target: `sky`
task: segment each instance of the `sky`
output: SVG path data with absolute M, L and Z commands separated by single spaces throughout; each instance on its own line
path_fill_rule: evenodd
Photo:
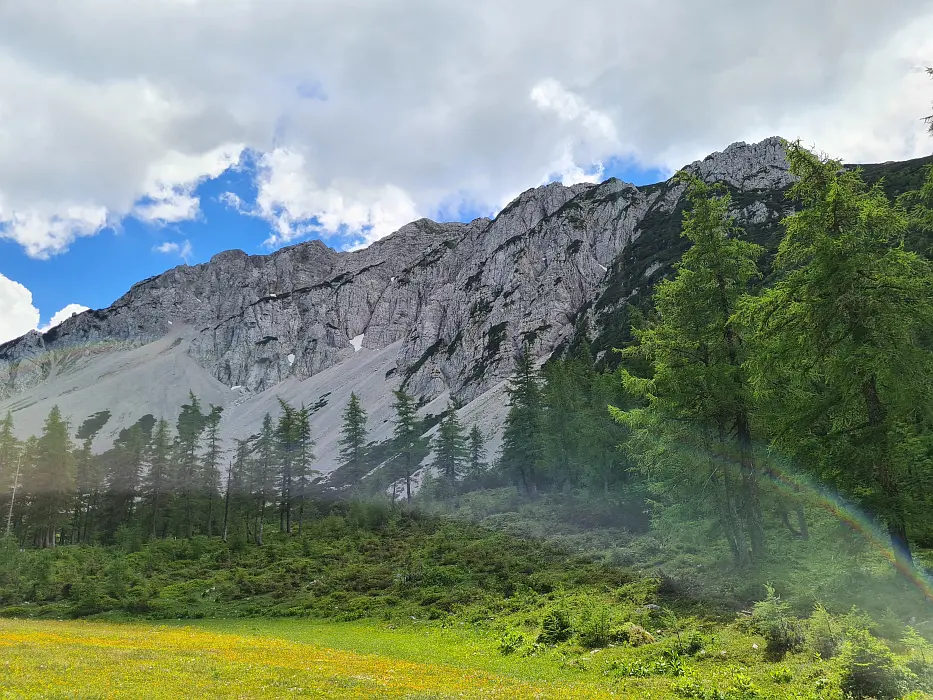
M 612 176 L 637 184 L 651 183 L 736 141 L 755 142 L 772 135 L 799 139 L 847 162 L 877 162 L 929 155 L 933 145 L 920 118 L 931 112 L 933 84 L 923 67 L 933 64 L 933 0 L 880 3 L 863 0 L 719 0 L 714 3 L 642 0 L 474 0 L 466 4 L 437 0 L 47 0 L 0 3 L 0 342 L 61 321 L 77 310 L 107 307 L 136 282 L 181 264 L 197 264 L 230 247 L 259 254 L 316 237 L 338 250 L 359 248 L 420 217 L 465 221 L 493 214 L 527 188 L 551 182 L 599 181 Z

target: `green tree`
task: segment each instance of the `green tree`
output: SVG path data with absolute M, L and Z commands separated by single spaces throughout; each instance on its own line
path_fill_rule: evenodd
M 149 522 L 148 530 L 152 539 L 165 536 L 168 528 L 167 514 L 170 504 L 171 486 L 172 476 L 170 472 L 171 466 L 171 440 L 169 423 L 161 418 L 155 425 L 151 444 L 148 451 L 148 469 L 142 481 L 143 501 Z
M 421 437 L 420 422 L 417 417 L 417 409 L 413 398 L 402 388 L 393 392 L 395 399 L 392 405 L 395 415 L 392 449 L 394 454 L 390 461 L 390 470 L 393 475 L 393 501 L 395 490 L 395 484 L 399 477 L 404 480 L 406 492 L 406 501 L 410 504 L 412 497 L 411 483 L 413 474 L 418 468 L 427 451 L 426 441 Z
M 318 473 L 311 466 L 315 458 L 313 451 L 315 443 L 311 436 L 310 416 L 312 411 L 303 405 L 296 413 L 295 420 L 295 428 L 297 447 L 293 465 L 295 490 L 299 512 L 298 533 L 302 532 L 307 502 L 310 492 L 312 478 Z
M 54 406 L 46 419 L 42 435 L 38 438 L 36 460 L 26 478 L 26 490 L 30 495 L 29 524 L 33 532 L 36 545 L 43 548 L 56 546 L 60 529 L 68 521 L 75 491 L 75 474 L 71 440 L 67 423 L 63 418 L 58 406 Z
M 3 518 L 3 523 L 9 536 L 12 527 L 11 508 L 11 500 L 13 496 L 14 484 L 17 480 L 17 472 L 21 471 L 21 460 L 23 452 L 23 447 L 15 437 L 12 413 L 8 411 L 5 417 L 0 423 L 0 514 Z
M 198 497 L 202 492 L 202 478 L 198 455 L 198 451 L 205 425 L 205 416 L 202 412 L 200 402 L 193 392 L 189 392 L 189 403 L 182 406 L 176 424 L 176 435 L 173 453 L 174 463 L 172 471 L 174 479 L 173 490 L 174 512 L 172 518 L 173 527 L 180 536 L 192 537 L 200 517 L 198 506 Z
M 747 356 L 746 342 L 732 318 L 753 281 L 759 277 L 757 263 L 763 248 L 742 239 L 729 213 L 731 204 L 729 195 L 689 174 L 678 173 L 678 180 L 686 185 L 690 209 L 684 212 L 682 235 L 692 244 L 675 267 L 675 275 L 659 284 L 654 295 L 656 321 L 634 332 L 638 343 L 624 354 L 648 359 L 654 376 L 644 380 L 623 369 L 621 374 L 626 390 L 646 401 L 646 407 L 627 411 L 612 409 L 612 414 L 635 433 L 627 447 L 644 472 L 654 475 L 656 490 L 691 500 L 704 493 L 712 496 L 708 504 L 696 504 L 701 509 L 711 505 L 738 563 L 745 564 L 763 555 L 765 547 L 759 492 L 759 472 L 753 451 L 751 427 L 752 390 L 743 364 Z M 696 460 L 676 446 L 685 444 L 689 453 L 699 451 L 710 458 Z
M 298 411 L 292 406 L 279 398 L 281 413 L 276 428 L 276 443 L 280 466 L 279 485 L 279 516 L 281 532 L 291 532 L 291 517 L 294 464 L 299 445 L 299 436 Z
M 467 480 L 472 483 L 478 483 L 487 469 L 485 439 L 478 425 L 474 424 L 468 436 L 468 452 L 469 458 L 467 470 Z
M 212 536 L 215 517 L 215 503 L 219 500 L 220 478 L 220 462 L 223 450 L 219 433 L 219 429 L 223 408 L 215 405 L 210 405 L 208 414 L 204 418 L 204 438 L 206 442 L 206 449 L 201 462 L 201 485 L 200 489 L 202 501 L 206 501 L 206 536 Z
M 917 427 L 930 421 L 933 362 L 928 335 L 933 323 L 933 276 L 929 262 L 903 248 L 903 237 L 910 221 L 906 211 L 890 202 L 879 184 L 868 188 L 857 170 L 844 170 L 839 161 L 819 157 L 796 143 L 786 145 L 791 170 L 799 179 L 789 193 L 803 204 L 803 210 L 785 219 L 785 233 L 774 264 L 781 278 L 759 298 L 749 302 L 744 316 L 757 335 L 757 348 L 748 361 L 757 390 L 768 408 L 775 442 L 819 476 L 857 501 L 885 523 L 897 558 L 909 561 L 908 526 L 915 497 L 925 491 L 916 487 L 928 477 L 917 457 L 923 443 Z
M 343 422 L 339 444 L 340 450 L 340 466 L 348 474 L 348 481 L 357 480 L 365 475 L 367 460 L 366 438 L 367 434 L 367 415 L 355 393 L 351 393 L 351 397 L 343 414 Z
M 504 427 L 502 452 L 499 461 L 499 468 L 512 479 L 529 495 L 534 495 L 543 484 L 542 465 L 544 452 L 543 437 L 543 403 L 539 375 L 534 364 L 534 360 L 527 345 L 519 356 L 515 375 L 511 379 L 507 391 L 509 398 L 509 410 Z
M 470 455 L 463 429 L 459 421 L 454 405 L 450 402 L 439 425 L 434 447 L 435 453 L 434 466 L 445 486 L 449 490 L 456 488 L 458 480 L 464 476 Z
M 251 477 L 250 481 L 255 521 L 254 535 L 256 544 L 261 546 L 263 542 L 263 536 L 267 504 L 275 500 L 276 488 L 276 439 L 275 428 L 271 416 L 267 413 L 264 417 L 260 432 L 255 439 L 253 454 L 251 461 Z

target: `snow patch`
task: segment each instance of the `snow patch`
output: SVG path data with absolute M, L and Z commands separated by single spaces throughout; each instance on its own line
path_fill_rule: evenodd
M 599 268 L 604 272 L 606 272 L 608 268 L 598 263 L 596 263 Z
M 235 390 L 241 390 L 243 387 L 240 385 L 235 385 L 237 386 L 233 386 L 232 385 L 231 390 L 237 391 Z
M 350 340 L 350 344 L 353 346 L 355 353 L 361 350 L 365 334 L 360 334 Z
M 286 358 L 289 364 L 289 365 L 293 365 L 295 361 L 296 357 L 293 353 L 289 353 Z
M 169 324 L 167 325 L 171 325 L 169 326 L 173 325 L 173 322 L 171 321 L 166 322 Z

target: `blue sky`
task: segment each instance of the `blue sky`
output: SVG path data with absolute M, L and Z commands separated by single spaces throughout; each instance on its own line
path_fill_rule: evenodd
M 307 236 L 279 245 L 266 245 L 271 231 L 269 222 L 237 210 L 223 201 L 222 195 L 227 192 L 236 193 L 248 206 L 256 199 L 255 168 L 248 166 L 241 169 L 231 168 L 215 179 L 204 182 L 194 190 L 200 201 L 200 213 L 197 220 L 155 226 L 127 216 L 117 228 L 107 228 L 97 235 L 74 240 L 67 252 L 44 259 L 30 258 L 18 244 L 10 240 L 0 240 L 0 273 L 32 290 L 34 304 L 41 312 L 41 325 L 45 325 L 54 313 L 72 303 L 93 308 L 104 308 L 117 299 L 135 283 L 184 263 L 179 254 L 157 252 L 158 246 L 172 241 L 181 247 L 188 241 L 192 249 L 187 264 L 205 263 L 217 252 L 237 248 L 251 254 L 266 254 L 279 247 L 312 238 L 318 238 L 340 250 L 346 241 L 339 236 Z M 665 177 L 659 169 L 646 170 L 612 161 L 606 168 L 603 178 L 615 177 L 637 185 L 655 183 Z M 460 221 L 490 214 L 486 211 L 468 209 L 461 212 Z

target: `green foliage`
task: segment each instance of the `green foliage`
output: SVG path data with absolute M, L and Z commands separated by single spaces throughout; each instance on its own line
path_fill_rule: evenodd
M 775 659 L 781 659 L 789 652 L 797 651 L 803 646 L 805 639 L 804 633 L 805 628 L 802 622 L 792 615 L 790 606 L 778 596 L 771 585 L 766 586 L 767 595 L 766 599 L 755 603 L 752 618 L 752 627 L 766 639 L 766 654 Z
M 550 645 L 557 644 L 569 640 L 573 634 L 573 628 L 571 615 L 567 610 L 560 606 L 556 606 L 546 611 L 542 619 L 540 632 L 537 639 L 538 643 Z
M 865 630 L 855 630 L 843 645 L 839 657 L 840 685 L 844 693 L 853 698 L 872 698 L 885 699 L 902 697 L 916 679 L 913 673 L 899 664 L 895 656 L 884 642 L 873 637 Z

